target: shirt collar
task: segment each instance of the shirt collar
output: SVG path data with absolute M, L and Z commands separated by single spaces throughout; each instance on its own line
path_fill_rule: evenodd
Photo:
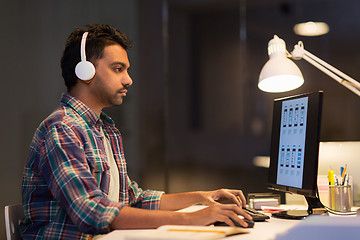
M 63 93 L 61 99 L 61 105 L 70 107 L 82 117 L 89 125 L 90 126 L 98 124 L 101 126 L 103 122 L 106 125 L 115 126 L 115 124 L 111 118 L 106 114 L 103 112 L 101 112 L 100 117 L 92 110 L 82 102 L 78 99 L 74 97 L 67 93 Z

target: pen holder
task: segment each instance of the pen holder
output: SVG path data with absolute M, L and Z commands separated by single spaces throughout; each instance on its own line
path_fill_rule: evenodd
M 342 185 L 330 185 L 329 188 L 329 196 L 330 208 L 333 210 L 343 212 L 347 212 L 351 211 L 352 203 L 352 196 L 351 187 L 350 185 L 346 186 Z

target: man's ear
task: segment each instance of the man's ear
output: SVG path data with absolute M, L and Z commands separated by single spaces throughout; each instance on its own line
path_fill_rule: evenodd
M 94 76 L 93 78 L 86 80 L 77 79 L 77 84 L 90 84 L 93 80 Z

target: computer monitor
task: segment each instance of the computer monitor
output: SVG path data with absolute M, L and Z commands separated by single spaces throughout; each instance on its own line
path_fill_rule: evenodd
M 288 192 L 303 195 L 306 199 L 308 203 L 308 210 L 301 211 L 301 210 L 284 211 L 273 215 L 277 217 L 292 218 L 299 219 L 307 216 L 312 213 L 313 208 L 324 208 L 318 197 L 317 190 L 318 160 L 321 118 L 322 102 L 323 92 L 315 92 L 288 97 L 274 100 L 273 117 L 272 129 L 268 188 L 279 191 Z

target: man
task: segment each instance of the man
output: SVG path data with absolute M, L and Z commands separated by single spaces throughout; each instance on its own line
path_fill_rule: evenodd
M 127 72 L 130 66 L 126 50 L 132 45 L 128 37 L 111 26 L 95 24 L 87 26 L 87 30 L 75 29 L 68 38 L 61 61 L 62 73 L 68 92 L 62 96 L 60 106 L 40 124 L 33 138 L 24 170 L 23 183 L 23 202 L 26 217 L 21 224 L 21 233 L 24 239 L 89 239 L 98 234 L 103 234 L 115 229 L 146 228 L 154 228 L 167 224 L 209 225 L 219 220 L 232 226 L 235 220 L 243 226 L 248 226 L 238 215 L 251 219 L 241 208 L 246 202 L 241 190 L 220 190 L 204 192 L 203 191 L 173 194 L 165 194 L 159 191 L 143 190 L 128 177 L 120 133 L 113 122 L 101 109 L 122 104 L 132 80 Z M 199 211 L 190 213 L 182 213 L 174 211 L 198 203 L 210 206 Z M 223 205 L 216 201 L 224 198 L 232 200 L 235 204 Z M 86 57 L 92 64 L 84 69 L 77 66 L 87 62 Z

